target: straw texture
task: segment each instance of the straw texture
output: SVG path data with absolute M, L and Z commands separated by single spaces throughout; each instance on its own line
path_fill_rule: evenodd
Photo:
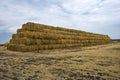
M 66 48 L 70 48 L 86 46 L 100 45 L 104 44 L 111 43 L 111 40 L 109 36 L 107 35 L 98 34 L 82 31 L 81 31 L 70 29 L 63 28 L 50 26 L 47 25 L 34 23 L 29 22 L 27 23 L 22 25 L 22 28 L 17 30 L 17 33 L 12 35 L 12 39 L 10 41 L 6 46 L 7 46 L 7 49 L 15 51 L 23 51 L 21 52 L 31 51 L 44 50 L 51 49 L 55 49 L 62 48 L 60 49 Z

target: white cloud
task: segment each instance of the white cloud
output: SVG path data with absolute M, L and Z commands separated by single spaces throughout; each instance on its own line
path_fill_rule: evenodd
M 2 0 L 0 4 L 0 31 L 16 32 L 16 29 L 20 28 L 23 23 L 31 21 L 45 24 L 58 26 L 76 29 L 88 31 L 92 32 L 108 34 L 109 35 L 113 38 L 120 38 L 119 32 L 120 26 L 119 20 L 120 22 L 120 15 L 119 17 L 120 11 L 120 1 L 118 0 L 73 0 L 43 0 L 31 0 L 27 1 L 23 0 Z

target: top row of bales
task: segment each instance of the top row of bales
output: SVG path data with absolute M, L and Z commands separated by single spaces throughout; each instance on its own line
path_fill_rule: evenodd
M 7 46 L 7 49 L 15 51 L 36 51 L 40 50 L 55 49 L 62 48 L 60 49 L 69 48 L 80 47 L 85 46 L 89 46 L 105 44 L 110 43 L 111 41 L 110 37 L 107 35 L 98 34 L 82 31 L 70 29 L 57 27 L 45 25 L 44 24 L 40 24 L 29 22 L 25 24 L 23 24 L 21 29 L 18 29 L 16 34 L 13 34 L 12 38 Z

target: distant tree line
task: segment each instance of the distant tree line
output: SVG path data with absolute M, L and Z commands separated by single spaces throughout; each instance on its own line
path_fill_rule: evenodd
M 0 46 L 4 46 L 4 44 L 0 44 Z
M 120 41 L 120 39 L 112 39 L 112 41 Z

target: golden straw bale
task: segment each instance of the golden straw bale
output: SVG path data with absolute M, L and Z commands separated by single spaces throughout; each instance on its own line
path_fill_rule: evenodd
M 14 34 L 12 35 L 12 39 L 10 41 L 8 45 L 6 45 L 9 50 L 20 51 L 33 51 L 40 50 L 55 49 L 62 48 L 60 49 L 65 48 L 71 48 L 85 46 L 99 45 L 104 44 L 110 43 L 112 42 L 109 36 L 107 35 L 93 33 L 82 31 L 70 29 L 63 28 L 50 26 L 41 24 L 38 24 L 29 22 L 27 23 L 22 25 L 22 29 L 18 29 L 16 34 Z

